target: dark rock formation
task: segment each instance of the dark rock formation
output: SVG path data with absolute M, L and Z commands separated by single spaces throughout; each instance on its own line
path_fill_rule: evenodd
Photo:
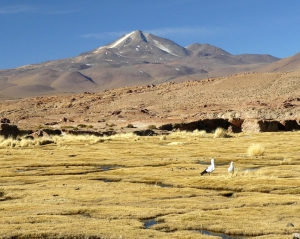
M 284 120 L 280 121 L 274 120 L 250 119 L 242 119 L 238 118 L 224 119 L 218 118 L 220 119 L 207 119 L 184 123 L 166 124 L 159 127 L 160 130 L 165 130 L 169 131 L 176 130 L 189 131 L 200 130 L 204 130 L 207 132 L 213 132 L 215 129 L 220 128 L 227 129 L 229 133 L 234 133 L 247 132 L 251 133 L 266 132 L 289 131 L 296 130 L 300 130 L 300 120 Z
M 245 119 L 242 125 L 242 131 L 245 132 L 255 133 L 264 132 L 277 132 L 279 128 L 279 122 L 275 120 L 269 120 L 251 119 Z
M 300 128 L 300 126 L 298 122 L 296 121 L 298 120 L 282 120 L 284 121 L 280 121 L 278 126 L 278 130 L 281 131 L 288 131 L 299 130 Z
M 205 120 L 200 120 L 186 123 L 182 123 L 168 124 L 160 126 L 159 129 L 164 130 L 175 130 L 188 131 L 201 130 L 205 130 L 206 132 L 210 132 L 214 131 L 218 127 L 226 129 L 231 125 L 228 121 L 227 119 L 203 119 Z
M 149 129 L 145 129 L 147 130 L 143 130 L 133 131 L 133 133 L 139 136 L 153 136 L 158 134 L 154 131 Z
M 15 125 L 10 125 L 6 123 L 5 123 L 1 124 L 0 136 L 1 135 L 3 135 L 5 139 L 6 138 L 11 137 L 15 139 L 20 133 L 20 132 L 17 126 Z
M 10 122 L 10 120 L 6 118 L 1 118 L 0 121 L 0 123 L 9 124 Z

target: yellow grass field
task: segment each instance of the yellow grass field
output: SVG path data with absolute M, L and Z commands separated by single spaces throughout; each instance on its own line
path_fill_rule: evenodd
M 249 134 L 235 134 L 225 138 L 215 138 L 214 135 L 196 131 L 192 133 L 180 132 L 165 136 L 140 137 L 130 134 L 108 137 L 76 136 L 53 137 L 47 140 L 10 140 L 0 139 L 0 238 L 103 238 L 107 239 L 134 238 L 222 238 L 240 238 L 279 239 L 292 238 L 293 233 L 300 232 L 300 132 L 288 132 Z M 262 145 L 264 152 L 262 156 L 249 156 L 248 149 L 252 144 Z M 213 156 L 217 167 L 211 175 L 200 176 L 200 172 L 208 166 Z M 231 175 L 226 171 L 232 160 L 236 171 Z

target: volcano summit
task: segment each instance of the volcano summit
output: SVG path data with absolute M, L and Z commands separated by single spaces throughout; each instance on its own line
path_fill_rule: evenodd
M 98 92 L 109 89 L 127 86 L 157 84 L 168 82 L 181 82 L 191 79 L 199 80 L 210 77 L 218 77 L 257 69 L 279 60 L 280 59 L 269 55 L 246 54 L 238 55 L 233 55 L 215 46 L 196 43 L 183 47 L 168 39 L 160 37 L 137 30 L 123 36 L 109 44 L 81 54 L 75 57 L 27 65 L 13 69 L 4 70 L 0 71 L 0 97 L 7 98 L 25 97 L 55 94 L 91 92 Z

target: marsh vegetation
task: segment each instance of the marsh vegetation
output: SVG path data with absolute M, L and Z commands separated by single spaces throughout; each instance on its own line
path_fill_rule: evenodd
M 300 146 L 299 142 L 300 132 L 290 132 L 247 134 L 234 134 L 224 138 L 200 131 L 191 133 L 179 132 L 163 136 L 140 137 L 132 134 L 118 135 L 109 137 L 77 136 L 52 137 L 46 140 L 24 140 L 0 139 L 0 229 L 2 238 L 220 238 L 223 234 L 230 238 L 291 238 L 293 233 L 300 231 L 299 205 L 300 187 Z M 211 157 L 215 158 L 216 170 L 210 175 L 200 177 L 199 173 L 209 164 Z M 263 154 L 250 154 L 249 147 L 255 144 L 263 148 Z M 227 169 L 231 161 L 235 162 L 235 171 L 233 176 L 228 174 Z

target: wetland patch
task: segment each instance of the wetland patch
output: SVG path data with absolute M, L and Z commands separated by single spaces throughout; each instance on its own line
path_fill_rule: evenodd
M 217 236 L 223 239 L 247 239 L 248 237 L 241 236 L 237 236 L 229 235 L 222 233 L 213 232 L 206 230 L 199 230 L 197 231 L 203 235 L 216 236 Z
M 144 223 L 144 225 L 145 229 L 149 229 L 151 227 L 159 223 L 156 221 L 155 220 L 155 219 L 148 219 L 143 221 Z

